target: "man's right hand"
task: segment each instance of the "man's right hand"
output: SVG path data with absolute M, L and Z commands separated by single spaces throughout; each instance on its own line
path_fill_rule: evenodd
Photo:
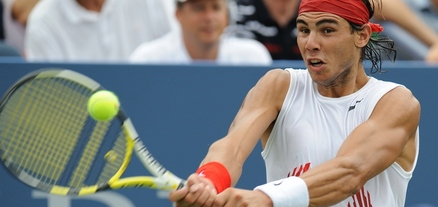
M 169 199 L 171 202 L 175 202 L 175 207 L 184 207 L 191 206 L 189 207 L 208 206 L 212 206 L 214 201 L 217 194 L 216 190 L 212 182 L 208 179 L 198 175 L 199 174 L 191 174 L 187 180 L 187 185 L 181 189 L 170 192 Z

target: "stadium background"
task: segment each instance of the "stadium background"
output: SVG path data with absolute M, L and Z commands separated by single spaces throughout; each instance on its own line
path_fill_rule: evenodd
M 94 79 L 108 89 L 118 94 L 123 107 L 132 120 L 140 136 L 153 155 L 167 168 L 181 177 L 186 177 L 195 170 L 212 142 L 225 134 L 246 93 L 267 70 L 274 68 L 284 68 L 288 67 L 303 68 L 302 62 L 289 61 L 277 62 L 271 66 L 221 66 L 205 64 L 187 65 L 151 65 L 116 63 L 29 63 L 9 58 L 0 60 L 0 93 L 2 94 L 18 79 L 29 72 L 44 68 L 61 68 L 70 69 L 84 74 Z M 437 150 L 438 144 L 437 126 L 438 118 L 438 67 L 415 61 L 400 61 L 396 63 L 384 62 L 385 73 L 371 75 L 377 78 L 402 83 L 411 89 L 422 105 L 422 114 L 420 126 L 420 155 L 416 170 L 409 187 L 406 206 L 417 204 L 425 204 L 438 205 L 438 154 Z M 32 189 L 13 178 L 2 166 L 0 170 L 0 206 L 11 207 L 31 206 L 36 207 L 83 207 L 148 206 L 161 207 L 172 206 L 167 200 L 166 192 L 159 192 L 148 189 L 128 189 L 104 192 L 84 197 L 64 197 L 51 195 Z M 265 181 L 265 171 L 260 152 L 262 146 L 258 145 L 245 164 L 243 174 L 237 186 L 242 188 L 251 189 Z M 135 157 L 125 175 L 141 175 L 147 172 Z

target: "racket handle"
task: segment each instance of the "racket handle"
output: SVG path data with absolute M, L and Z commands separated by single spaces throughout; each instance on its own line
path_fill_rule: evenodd
M 186 182 L 185 181 L 181 181 L 176 190 L 178 190 L 182 188 L 186 185 Z

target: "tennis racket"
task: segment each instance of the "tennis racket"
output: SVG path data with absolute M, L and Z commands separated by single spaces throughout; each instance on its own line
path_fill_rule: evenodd
M 89 116 L 87 109 L 87 101 L 94 92 L 104 89 L 99 83 L 84 75 L 70 70 L 54 69 L 46 69 L 33 72 L 22 78 L 11 87 L 4 96 L 0 104 L 0 158 L 6 168 L 17 178 L 31 187 L 57 195 L 86 195 L 109 189 L 116 189 L 136 187 L 143 187 L 161 190 L 172 190 L 182 188 L 185 184 L 185 180 L 179 178 L 164 168 L 151 154 L 140 139 L 131 121 L 121 108 L 116 117 L 110 121 L 104 122 L 96 121 Z M 152 176 L 138 176 L 121 178 L 131 160 L 133 151 Z

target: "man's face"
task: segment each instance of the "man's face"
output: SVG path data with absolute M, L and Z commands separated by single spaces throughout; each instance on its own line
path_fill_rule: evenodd
M 304 61 L 313 80 L 321 86 L 328 87 L 341 84 L 347 81 L 351 74 L 358 66 L 362 47 L 367 44 L 363 42 L 359 43 L 360 35 L 356 32 L 352 32 L 350 25 L 346 20 L 336 15 L 330 13 L 316 12 L 307 12 L 299 15 L 297 19 L 298 36 L 297 41 Z
M 228 12 L 226 0 L 189 0 L 180 7 L 177 8 L 176 14 L 177 18 L 181 25 L 182 30 L 186 38 L 192 38 L 192 41 L 195 41 L 207 44 L 214 43 L 218 41 L 224 30 L 228 24 Z

